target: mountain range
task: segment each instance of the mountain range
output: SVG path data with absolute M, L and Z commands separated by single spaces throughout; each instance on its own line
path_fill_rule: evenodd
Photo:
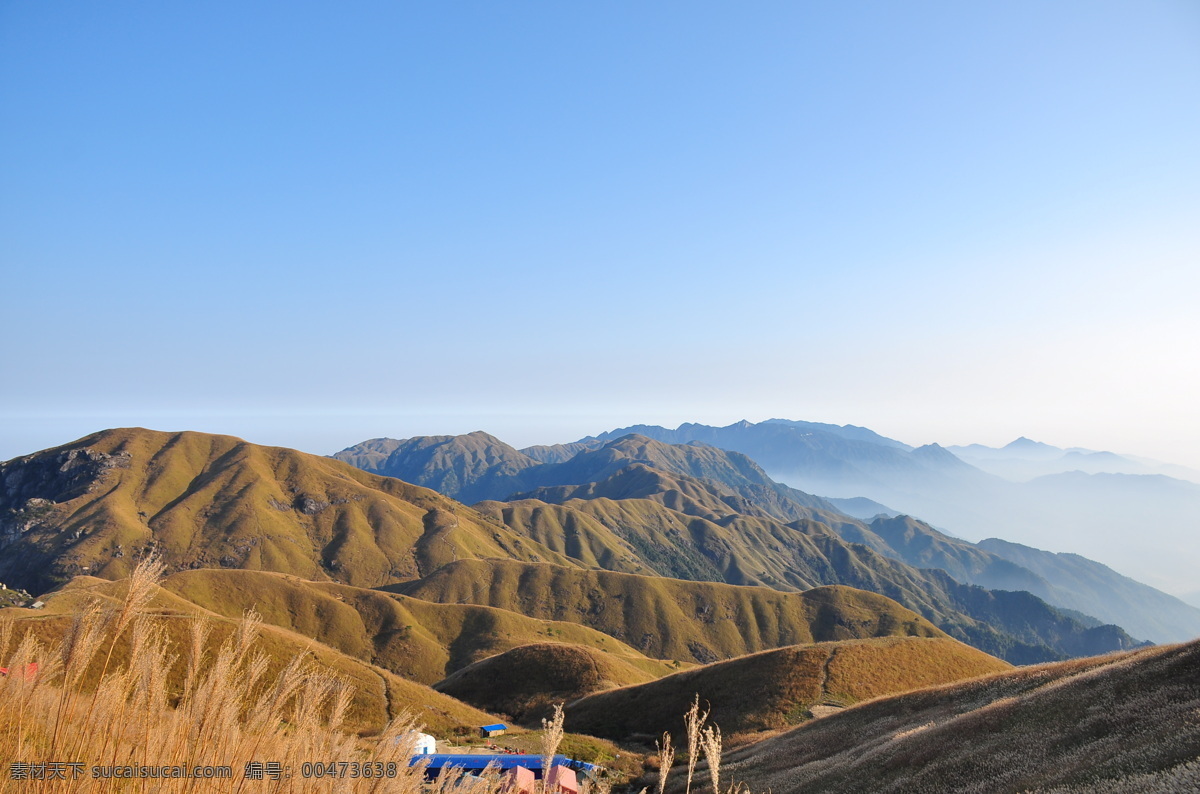
M 750 459 L 700 443 L 670 445 L 635 434 L 608 441 L 595 440 L 573 447 L 570 459 L 546 447 L 538 453 L 551 462 L 543 463 L 484 433 L 397 441 L 374 440 L 337 454 L 338 458 L 415 482 L 446 483 L 446 466 L 452 465 L 457 492 L 493 497 L 475 507 L 540 542 L 569 537 L 584 562 L 632 573 L 652 572 L 672 577 L 794 589 L 824 584 L 845 584 L 881 592 L 920 612 L 954 635 L 1011 659 L 1030 659 L 1028 646 L 1047 644 L 1059 653 L 1076 654 L 1070 647 L 1088 631 L 1098 632 L 1103 621 L 1077 614 L 1042 612 L 1043 617 L 1032 621 L 1026 609 L 1050 609 L 1036 597 L 1018 606 L 1015 590 L 1053 591 L 1045 579 L 1020 566 L 920 525 L 920 537 L 886 539 L 872 526 L 839 512 L 829 502 L 774 482 Z M 926 568 L 949 567 L 921 552 L 934 537 L 953 555 L 969 558 L 967 564 L 954 560 L 959 582 L 939 571 L 916 569 L 906 561 Z M 574 485 L 550 485 L 508 495 L 508 503 L 494 499 L 509 488 L 573 480 Z M 975 583 L 994 589 L 989 596 L 962 584 L 961 570 L 969 570 Z M 985 624 L 1001 629 L 1010 638 L 986 637 Z M 1078 622 L 1082 629 L 1050 629 L 1065 619 Z M 388 457 L 368 458 L 367 451 L 389 448 Z M 456 462 L 469 459 L 471 467 Z
M 1085 555 L 1153 587 L 1183 593 L 1193 589 L 1194 572 L 1200 564 L 1200 548 L 1192 541 L 1200 508 L 1200 485 L 1160 474 L 1064 472 L 1040 477 L 1028 482 L 1013 482 L 979 469 L 936 444 L 913 449 L 892 440 L 874 441 L 860 428 L 773 420 L 754 424 L 744 421 L 722 428 L 687 423 L 674 430 L 653 426 L 635 425 L 584 439 L 579 444 L 601 443 L 633 432 L 675 445 L 699 442 L 748 455 L 776 480 L 813 494 L 841 498 L 864 497 L 887 507 L 886 513 L 914 515 L 947 533 L 964 538 L 998 538 L 1023 545 Z M 1178 634 L 1142 634 L 1164 642 L 1194 636 L 1187 628 Z M 1034 441 L 1017 447 L 1043 450 Z
M 1079 471 L 1088 474 L 1120 474 L 1143 475 L 1159 474 L 1200 484 L 1200 471 L 1143 457 L 1079 448 L 1065 449 L 1021 437 L 999 449 L 978 444 L 959 446 L 948 446 L 947 449 L 963 460 L 987 472 L 1013 481 L 1026 481 L 1042 476 Z
M 835 503 L 776 482 L 748 456 L 695 439 L 676 444 L 633 433 L 618 436 L 613 433 L 556 448 L 540 447 L 531 456 L 479 431 L 465 436 L 369 441 L 334 456 L 385 474 L 420 483 L 455 484 L 449 494 L 487 497 L 475 507 L 540 542 L 563 536 L 557 527 L 570 525 L 573 537 L 608 549 L 606 559 L 638 559 L 662 575 L 788 588 L 838 583 L 864 587 L 889 595 L 937 621 L 941 604 L 956 602 L 956 611 L 971 612 L 966 594 L 946 595 L 960 583 L 1001 591 L 1028 591 L 1091 626 L 1111 622 L 1140 637 L 1164 642 L 1200 636 L 1200 610 L 1079 556 L 1052 554 L 1009 543 L 971 544 L 910 517 L 878 518 L 869 523 L 843 513 Z M 733 431 L 776 438 L 823 433 L 853 447 L 872 444 L 886 457 L 913 453 L 898 442 L 876 443 L 878 436 L 862 428 L 850 428 L 848 440 L 824 430 L 773 422 L 762 429 L 742 422 Z M 814 549 L 814 542 L 831 545 L 830 535 L 870 549 L 835 553 Z M 947 572 L 956 581 L 932 582 L 930 572 L 895 573 L 895 563 Z M 872 553 L 885 558 L 838 571 L 829 554 L 841 562 Z M 639 574 L 642 570 L 609 562 L 605 567 Z M 897 581 L 897 576 L 927 580 L 919 587 Z M 922 588 L 938 590 L 937 597 L 915 595 Z M 684 435 L 695 435 L 703 426 L 683 426 Z M 943 450 L 926 456 L 933 460 L 953 456 Z M 806 522 L 807 533 L 797 534 L 796 521 Z M 371 457 L 371 450 L 389 449 L 388 455 Z M 602 541 L 597 523 L 610 529 Z M 868 578 L 855 571 L 873 570 Z M 1000 647 L 980 645 L 993 653 Z
M 725 621 L 714 626 L 697 606 L 670 617 L 632 615 L 656 623 L 653 629 L 636 630 L 620 622 L 596 622 L 595 613 L 619 614 L 624 603 L 659 593 L 666 603 L 696 602 L 695 588 L 706 582 L 685 582 L 665 576 L 639 558 L 634 548 L 600 532 L 593 545 L 612 544 L 615 555 L 603 556 L 615 570 L 595 571 L 566 535 L 552 540 L 563 554 L 533 538 L 522 523 L 512 528 L 485 511 L 475 510 L 428 489 L 364 472 L 341 462 L 281 448 L 261 447 L 232 437 L 126 429 L 96 433 L 71 444 L 9 461 L 0 467 L 0 578 L 39 594 L 81 576 L 115 579 L 127 574 L 138 558 L 156 552 L 175 576 L 193 572 L 204 583 L 234 570 L 275 575 L 270 587 L 259 582 L 240 603 L 241 586 L 227 581 L 212 597 L 233 611 L 297 588 L 277 575 L 289 575 L 309 589 L 324 584 L 431 594 L 466 576 L 469 582 L 521 570 L 514 587 L 495 585 L 484 600 L 446 593 L 425 598 L 443 603 L 475 603 L 537 618 L 593 625 L 668 657 L 700 662 L 770 647 L 752 639 L 719 639 L 735 628 Z M 904 597 L 924 599 L 923 607 L 960 632 L 1033 659 L 1059 656 L 1130 644 L 1128 636 L 1083 626 L 1051 611 L 1038 615 L 1050 628 L 1044 643 L 1036 631 L 1013 636 L 957 612 L 942 594 L 925 595 L 917 579 Z M 526 603 L 531 571 L 554 579 L 559 598 L 589 577 L 607 577 L 594 598 L 595 614 L 556 613 Z M 811 639 L 813 614 L 791 606 L 788 621 L 773 623 L 776 645 Z M 872 628 L 891 600 L 864 592 L 842 602 L 875 598 L 871 621 L 842 621 L 872 632 L 910 625 L 906 617 Z M 739 602 L 804 596 L 761 587 L 737 590 Z M 820 543 L 841 544 L 834 533 L 819 527 Z M 755 519 L 798 537 L 803 534 L 768 519 Z M 385 624 L 363 633 L 377 643 Z M 723 506 L 696 481 L 702 495 Z M 421 658 L 439 658 L 427 647 Z M 451 635 L 443 644 L 461 647 Z M 218 607 L 191 591 L 206 606 Z
M 354 684 L 346 726 L 368 735 L 403 710 L 413 711 L 440 736 L 465 735 L 479 725 L 514 718 L 533 725 L 557 699 L 567 701 L 568 728 L 621 742 L 568 735 L 569 746 L 587 760 L 644 759 L 647 738 L 678 727 L 680 708 L 698 694 L 742 747 L 728 755 L 739 779 L 783 792 L 797 787 L 779 759 L 804 754 L 829 790 L 937 790 L 926 770 L 938 770 L 981 791 L 1007 774 L 1021 789 L 1112 780 L 1175 785 L 1193 773 L 1180 749 L 1194 746 L 1194 645 L 1131 651 L 1136 641 L 1107 615 L 1126 603 L 1122 621 L 1160 632 L 1189 630 L 1173 600 L 1085 558 L 994 540 L 971 544 L 897 510 L 856 519 L 835 502 L 774 480 L 752 456 L 698 440 L 674 444 L 635 433 L 518 451 L 485 434 L 364 443 L 338 456 L 389 474 L 367 472 L 347 462 L 215 435 L 127 429 L 105 431 L 0 464 L 0 576 L 19 605 L 0 608 L 0 659 L 34 635 L 48 645 L 69 637 L 75 615 L 122 600 L 133 565 L 156 556 L 167 566 L 148 609 L 158 635 L 177 646 L 207 644 L 208 656 L 261 620 L 261 670 L 271 676 L 301 654 Z M 943 467 L 946 450 L 910 448 L 864 429 L 774 422 L 789 431 L 821 434 Z M 112 663 L 127 665 L 140 640 L 132 636 L 113 646 Z M 1009 665 L 1108 654 L 1012 671 Z M 974 735 L 967 751 L 947 739 Z M 166 664 L 166 682 L 185 674 Z

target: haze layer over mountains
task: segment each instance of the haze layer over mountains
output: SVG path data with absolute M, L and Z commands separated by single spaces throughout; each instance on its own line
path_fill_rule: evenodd
M 978 446 L 948 449 L 935 444 L 914 448 L 863 428 L 783 420 L 755 423 L 741 422 L 725 427 L 685 424 L 674 430 L 653 426 L 633 426 L 600 434 L 591 440 L 607 440 L 633 432 L 670 443 L 700 442 L 749 455 L 776 480 L 808 492 L 829 497 L 865 497 L 900 513 L 912 515 L 956 536 L 974 540 L 994 537 L 1047 550 L 1082 554 L 1165 591 L 1180 594 L 1194 590 L 1195 571 L 1200 569 L 1200 545 L 1194 542 L 1200 508 L 1200 484 L 1177 477 L 1197 474 L 1182 467 L 1099 452 L 1065 450 L 1021 439 L 999 450 Z

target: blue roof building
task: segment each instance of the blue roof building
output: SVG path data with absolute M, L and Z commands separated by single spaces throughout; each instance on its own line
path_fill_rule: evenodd
M 435 779 L 445 768 L 458 767 L 470 774 L 479 774 L 490 764 L 501 772 L 517 767 L 523 767 L 532 771 L 539 780 L 544 772 L 542 766 L 543 758 L 539 755 L 505 754 L 425 754 L 412 756 L 410 767 L 419 763 L 429 762 L 425 769 L 427 779 Z M 557 754 L 552 761 L 552 766 L 560 765 L 584 774 L 591 774 L 597 769 L 596 765 L 576 760 Z

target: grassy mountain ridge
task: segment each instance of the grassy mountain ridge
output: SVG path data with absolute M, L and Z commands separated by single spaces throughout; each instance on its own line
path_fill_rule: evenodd
M 341 652 L 417 682 L 431 685 L 457 670 L 481 659 L 519 646 L 553 639 L 599 650 L 653 676 L 665 674 L 670 668 L 599 632 L 576 623 L 544 620 L 486 606 L 435 603 L 401 595 L 331 583 L 310 582 L 286 575 L 253 571 L 200 570 L 176 573 L 163 580 L 164 589 L 222 615 L 233 617 L 253 606 L 267 623 L 314 639 Z
M 1200 642 L 1032 667 L 868 702 L 729 753 L 721 771 L 756 790 L 829 793 L 838 792 L 998 792 L 1057 791 L 1141 794 L 1194 791 L 1200 779 L 1196 750 L 1200 745 Z
M 657 469 L 643 463 L 633 463 L 618 468 L 600 480 L 544 487 L 511 495 L 510 500 L 517 501 L 531 499 L 553 503 L 559 503 L 577 499 L 588 500 L 605 498 L 613 500 L 648 499 L 660 502 L 681 513 L 715 519 L 735 514 L 768 517 L 768 513 L 746 499 L 706 481 Z
M 882 596 L 846 587 L 822 587 L 803 593 L 785 593 L 765 588 L 743 587 L 707 582 L 685 581 L 549 565 L 496 560 L 465 560 L 446 566 L 423 580 L 388 587 L 384 589 L 436 602 L 490 605 L 544 619 L 581 623 L 618 639 L 654 658 L 707 662 L 776 647 L 820 640 L 894 635 L 945 636 L 942 632 L 919 615 Z
M 599 690 L 651 681 L 657 677 L 617 657 L 588 647 L 558 643 L 537 643 L 518 647 L 479 661 L 457 671 L 434 685 L 434 689 L 491 712 L 508 715 L 518 722 L 537 725 L 555 703 L 571 702 Z
M 509 509 L 492 500 L 477 507 L 520 533 L 586 566 L 630 573 L 653 573 L 674 578 L 800 590 L 824 584 L 843 584 L 884 594 L 919 612 L 960 639 L 1013 661 L 1026 663 L 1133 646 L 1133 639 L 1119 631 L 1102 632 L 1035 601 L 1004 594 L 985 598 L 956 582 L 896 562 L 906 556 L 919 567 L 951 567 L 967 581 L 995 587 L 1037 589 L 1041 596 L 1051 591 L 1040 578 L 1012 563 L 920 525 L 921 533 L 891 534 L 892 543 L 861 522 L 825 509 L 822 502 L 813 507 L 773 481 L 750 459 L 703 444 L 670 445 L 634 433 L 619 436 L 596 447 L 585 446 L 567 462 L 523 468 L 520 476 L 527 481 L 561 482 L 510 496 L 518 504 L 563 503 L 565 510 L 547 508 Z M 952 456 L 940 450 L 889 449 L 888 453 L 926 455 L 939 460 Z M 439 450 L 478 442 L 478 438 L 437 439 Z M 941 554 L 928 554 L 931 543 L 941 547 Z M 783 517 L 806 516 L 786 523 Z
M 803 722 L 811 717 L 810 708 L 821 705 L 848 706 L 863 700 L 1011 669 L 1011 665 L 949 638 L 893 637 L 802 645 L 764 651 L 678 673 L 649 682 L 596 693 L 568 705 L 566 722 L 570 730 L 619 740 L 637 734 L 682 734 L 682 716 L 697 695 L 704 709 L 711 709 L 711 718 L 726 734 L 777 729 Z
M 826 501 L 771 480 L 758 464 L 745 455 L 704 444 L 671 445 L 636 434 L 630 434 L 611 441 L 596 449 L 584 449 L 564 463 L 544 465 L 537 473 L 537 479 L 544 485 L 569 485 L 602 481 L 629 465 L 642 464 L 657 470 L 713 483 L 739 496 L 769 515 L 785 520 L 813 518 L 815 510 L 837 515 L 839 511 Z
M 909 518 L 877 519 L 872 526 L 837 512 L 833 505 L 775 482 L 747 456 L 708 445 L 708 441 L 764 444 L 780 456 L 803 441 L 810 456 L 859 454 L 874 444 L 870 464 L 890 476 L 948 478 L 985 477 L 936 444 L 912 449 L 859 428 L 834 428 L 779 420 L 754 426 L 745 422 L 723 429 L 687 424 L 676 431 L 638 426 L 541 453 L 552 459 L 576 453 L 562 462 L 530 465 L 532 459 L 483 434 L 403 442 L 409 446 L 435 443 L 442 450 L 473 447 L 486 440 L 488 450 L 504 447 L 495 460 L 520 461 L 519 478 L 504 475 L 498 495 L 519 482 L 542 485 L 505 497 L 574 504 L 576 500 L 652 499 L 679 513 L 701 517 L 717 524 L 769 518 L 788 523 L 806 519 L 821 521 L 846 540 L 920 568 L 940 568 L 961 583 L 996 590 L 1024 590 L 1065 609 L 1086 612 L 1074 633 L 1082 635 L 1096 612 L 1101 622 L 1133 625 L 1139 636 L 1174 637 L 1200 626 L 1200 612 L 1189 621 L 1187 606 L 1173 604 L 1160 619 L 1155 610 L 1107 596 L 1084 603 L 1075 594 L 1080 588 L 1072 572 L 1059 565 L 1053 575 L 1066 586 L 1058 587 L 1018 563 Z M 772 543 L 787 532 L 750 529 L 757 538 L 730 539 L 731 532 L 700 522 L 682 522 L 648 518 L 649 528 L 628 520 L 606 523 L 616 536 L 601 540 L 594 525 L 572 534 L 572 540 L 598 546 L 576 558 L 583 564 L 643 574 L 648 569 L 667 576 L 764 585 L 786 589 L 836 583 L 868 588 L 900 600 L 959 636 L 1013 661 L 1040 661 L 1079 651 L 1098 652 L 1133 645 L 1132 638 L 1110 633 L 1114 644 L 1106 649 L 1098 632 L 1060 642 L 1065 630 L 1055 626 L 1045 638 L 1024 630 L 1026 625 L 1049 625 L 1044 615 L 1031 622 L 1015 614 L 999 629 L 1055 650 L 1041 656 L 945 623 L 947 611 L 961 611 L 978 600 L 968 592 L 917 595 L 916 590 L 946 590 L 936 582 L 910 583 L 928 576 L 913 571 L 905 575 L 910 584 L 895 586 L 896 571 L 852 576 L 830 573 L 804 541 L 793 555 L 771 554 Z M 564 544 L 544 531 L 552 523 L 578 530 L 576 517 L 535 527 L 513 523 L 524 534 L 563 552 Z M 456 464 L 447 451 L 438 464 L 443 472 L 471 465 L 480 481 L 498 482 L 480 466 L 478 454 Z M 658 530 L 667 523 L 679 538 L 693 537 L 693 542 L 664 541 Z M 841 552 L 842 561 L 862 555 Z
M 1049 583 L 1028 569 L 968 542 L 945 535 L 923 522 L 908 516 L 898 516 L 890 518 L 877 518 L 870 523 L 870 529 L 887 543 L 906 562 L 921 568 L 937 568 L 947 572 L 958 581 L 992 589 L 1025 590 L 1044 598 L 1051 590 Z
M 170 433 L 133 428 L 100 432 L 66 445 L 0 464 L 0 579 L 32 591 L 43 591 L 80 573 L 115 579 L 128 574 L 138 554 L 156 547 L 172 570 L 207 567 L 282 571 L 313 580 L 339 580 L 365 587 L 417 577 L 455 559 L 480 556 L 570 562 L 434 491 L 365 472 L 340 462 L 287 449 L 254 445 L 233 437 L 190 432 Z
M 585 567 L 648 575 L 672 575 L 647 563 L 645 550 L 639 548 L 586 510 L 576 510 L 571 506 L 545 503 L 534 499 L 507 502 L 487 501 L 474 504 L 474 509 L 489 516 L 542 545 L 576 561 Z M 678 576 L 674 578 L 691 578 L 686 576 Z
M 676 484 L 689 480 L 636 466 L 622 470 L 602 483 L 570 489 L 546 489 L 536 492 L 548 497 L 582 495 L 596 498 L 571 498 L 564 505 L 552 506 L 530 500 L 511 503 L 484 503 L 477 506 L 521 533 L 546 544 L 546 528 L 571 526 L 574 547 L 631 548 L 650 571 L 671 578 L 769 587 L 784 591 L 805 590 L 824 584 L 845 585 L 882 594 L 923 615 L 956 638 L 1015 663 L 1029 663 L 1130 647 L 1135 642 L 1115 626 L 1102 630 L 1080 622 L 1038 600 L 1016 592 L 988 591 L 960 583 L 940 570 L 915 568 L 858 544 L 848 543 L 824 524 L 807 520 L 784 524 L 766 517 L 751 517 L 731 511 L 719 518 L 692 496 L 704 492 L 705 484 L 693 480 L 690 488 Z M 676 485 L 649 498 L 607 498 L 594 495 L 607 492 L 622 496 L 645 492 L 625 487 L 630 478 L 641 486 Z M 599 567 L 638 574 L 625 552 Z M 988 552 L 974 551 L 979 559 L 992 559 Z M 559 552 L 570 554 L 570 548 L 555 546 Z
M 548 462 L 539 461 L 480 431 L 460 436 L 418 437 L 404 440 L 374 439 L 336 453 L 334 457 L 369 471 L 425 486 L 464 502 L 505 499 L 535 489 L 603 481 L 630 465 L 641 464 L 659 471 L 702 480 L 718 487 L 724 496 L 740 496 L 743 506 L 787 521 L 819 515 L 842 518 L 835 507 L 821 499 L 772 481 L 755 462 L 743 455 L 703 444 L 671 445 L 633 434 L 601 445 L 576 444 L 566 448 L 576 453 L 560 461 L 557 455 L 548 455 Z

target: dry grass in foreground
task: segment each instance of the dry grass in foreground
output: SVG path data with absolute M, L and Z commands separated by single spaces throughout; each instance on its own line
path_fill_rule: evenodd
M 0 789 L 27 792 L 392 792 L 403 794 L 498 794 L 502 783 L 497 773 L 472 778 L 453 771 L 426 785 L 422 768 L 409 766 L 416 723 L 409 717 L 392 720 L 381 733 L 367 739 L 356 735 L 346 721 L 354 690 L 346 680 L 297 655 L 277 676 L 270 676 L 268 657 L 254 646 L 261 622 L 256 613 L 246 612 L 235 633 L 210 653 L 211 621 L 191 618 L 186 647 L 177 650 L 157 616 L 145 611 L 163 569 L 158 560 L 145 560 L 133 571 L 123 601 L 91 600 L 76 615 L 63 640 L 49 644 L 30 631 L 14 643 L 14 620 L 0 620 L 0 660 L 9 672 L 0 676 Z M 564 738 L 561 707 L 543 725 L 543 754 L 553 755 Z M 596 794 L 608 791 L 604 781 L 584 784 Z M 719 771 L 719 737 L 716 745 L 706 745 Z
M 172 644 L 161 620 L 145 611 L 163 566 L 151 559 L 137 566 L 121 600 L 92 600 L 79 609 L 65 638 L 51 645 L 32 631 L 15 640 L 12 620 L 0 620 L 0 658 L 8 669 L 0 678 L 0 773 L 6 792 L 396 792 L 408 794 L 499 794 L 502 781 L 494 774 L 476 778 L 446 776 L 431 786 L 424 783 L 422 769 L 408 767 L 413 720 L 393 720 L 377 735 L 364 739 L 348 729 L 347 716 L 354 695 L 349 682 L 298 655 L 276 676 L 254 641 L 261 625 L 252 611 L 214 651 L 209 620 L 192 620 L 186 642 Z M 1195 791 L 1200 778 L 1200 644 L 1194 643 L 1023 669 L 866 703 L 726 755 L 722 766 L 722 736 L 694 697 L 685 720 L 684 764 L 676 781 L 668 779 L 676 757 L 668 734 L 662 740 L 656 792 L 746 794 L 746 785 L 727 783 L 730 771 L 759 790 L 786 792 L 1051 792 L 1067 794 Z M 543 755 L 553 755 L 563 737 L 562 710 L 543 725 Z M 184 774 L 168 781 L 145 774 L 153 769 Z M 219 777 L 191 776 L 203 767 Z M 105 777 L 105 770 L 125 772 L 126 777 Z
M 954 792 L 958 794 L 1020 794 L 1024 792 L 1158 794 L 1200 791 L 1200 643 L 1155 648 L 1025 668 L 973 680 L 870 701 L 728 754 L 724 766 L 759 790 L 831 794 L 868 791 L 883 794 Z
M 142 612 L 163 566 L 153 559 L 137 566 L 120 607 L 106 609 L 99 600 L 80 610 L 63 641 L 48 647 L 29 632 L 11 653 L 13 621 L 0 621 L 0 658 L 6 658 L 9 675 L 0 678 L 0 755 L 6 763 L 0 775 L 19 791 L 348 791 L 419 790 L 421 774 L 408 768 L 408 746 L 400 739 L 414 729 L 410 720 L 394 720 L 374 740 L 366 742 L 342 730 L 353 692 L 345 680 L 316 668 L 299 655 L 273 680 L 266 680 L 267 657 L 253 647 L 260 621 L 250 612 L 238 629 L 211 657 L 204 650 L 211 623 L 198 619 L 191 622 L 190 645 L 181 659 L 154 618 Z M 319 781 L 301 778 L 301 764 L 320 760 L 355 761 L 395 776 Z M 217 778 L 135 779 L 105 777 L 106 772 L 148 775 L 151 768 L 165 769 L 167 775 L 188 775 L 205 768 Z M 114 662 L 116 643 L 126 635 L 132 650 L 125 665 Z M 176 690 L 166 684 L 176 664 L 185 666 L 183 684 Z M 291 779 L 271 780 L 277 770 L 291 770 Z

